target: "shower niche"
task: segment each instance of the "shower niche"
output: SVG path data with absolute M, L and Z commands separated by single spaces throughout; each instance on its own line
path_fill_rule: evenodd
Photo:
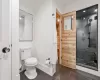
M 95 5 L 90 7 L 77 11 L 76 14 L 76 24 L 77 32 L 76 30 L 77 37 L 76 42 L 77 48 L 76 52 L 77 51 L 76 53 L 77 59 L 76 58 L 77 65 L 91 69 L 96 70 L 98 70 L 98 5 Z

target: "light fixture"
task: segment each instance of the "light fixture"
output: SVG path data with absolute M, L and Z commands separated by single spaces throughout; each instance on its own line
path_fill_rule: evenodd
M 99 9 L 95 9 L 94 12 L 97 12 L 98 10 Z
M 83 20 L 87 19 L 85 18 L 84 16 Z
M 60 19 L 57 19 L 58 22 L 60 22 Z
M 83 12 L 85 13 L 87 11 L 84 10 Z
M 23 18 L 20 17 L 19 19 L 21 20 Z

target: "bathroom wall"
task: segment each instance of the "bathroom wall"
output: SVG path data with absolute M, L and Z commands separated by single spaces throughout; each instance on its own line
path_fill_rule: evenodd
M 98 35 L 97 32 L 98 32 L 97 29 L 98 25 L 97 27 L 97 20 L 94 20 L 94 17 L 98 15 L 96 14 L 92 15 L 88 18 L 92 19 L 91 26 L 91 31 L 92 33 L 90 35 L 91 41 L 90 46 L 95 47 L 97 47 L 98 46 L 96 41 L 97 41 L 98 36 L 96 35 Z M 94 28 L 94 26 L 95 26 L 95 27 Z
M 52 0 L 52 2 L 53 9 L 52 9 L 54 13 L 56 9 L 61 13 L 63 13 L 63 9 L 65 9 L 60 5 L 61 3 L 59 1 L 63 2 L 62 1 L 62 0 L 57 1 L 59 0 Z
M 30 4 L 31 2 L 27 0 L 19 0 L 19 7 L 20 9 L 32 14 L 33 14 L 33 24 L 34 22 L 34 11 L 32 10 L 34 10 L 32 6 Z M 34 23 L 33 26 L 33 41 L 23 41 L 19 42 L 19 48 L 28 48 L 32 47 L 34 39 Z
M 56 31 L 56 26 L 53 26 L 53 21 L 57 21 L 54 19 L 53 20 L 52 13 L 52 0 L 33 0 L 35 1 L 31 0 L 30 1 L 28 0 L 20 0 L 20 9 L 24 10 L 28 12 L 29 12 L 34 15 L 34 20 L 35 22 L 33 34 L 34 34 L 34 41 L 32 42 L 20 42 L 20 48 L 29 47 L 33 46 L 32 47 L 33 49 L 33 53 L 36 53 L 35 57 L 36 56 L 38 60 L 38 64 L 37 67 L 48 74 L 52 76 L 55 73 L 56 69 L 57 52 L 57 46 Z M 50 58 L 51 60 L 52 65 L 49 66 L 45 64 L 46 60 L 47 59 Z
M 56 30 L 56 11 L 60 12 L 60 14 L 62 14 L 62 10 L 61 6 L 58 5 L 57 0 L 52 0 L 52 14 L 53 14 L 55 15 L 51 18 L 53 18 L 52 22 L 53 20 L 53 25 Z M 55 36 L 54 37 L 56 42 L 57 38 L 57 33 L 55 29 L 54 34 Z M 60 50 L 60 64 L 61 62 L 61 53 L 62 51 Z M 61 48 L 61 42 L 60 44 L 60 48 Z M 61 35 L 61 33 L 62 32 L 60 30 L 60 33 Z M 62 26 L 62 24 L 59 25 Z M 62 36 L 60 35 L 60 38 Z M 60 28 L 60 29 L 61 30 L 61 27 Z
M 44 0 L 42 4 L 43 5 L 40 5 L 35 13 L 35 42 L 36 50 L 38 58 L 38 60 L 39 62 L 37 67 L 45 72 L 50 75 L 53 76 L 53 75 L 56 71 L 56 62 L 58 57 L 57 56 L 57 39 L 56 24 L 56 9 L 57 9 L 61 12 L 62 12 L 60 7 L 56 4 L 55 0 Z M 51 60 L 51 64 L 53 65 L 47 66 L 45 63 L 48 58 L 52 59 Z
M 86 30 L 85 27 L 88 23 L 87 24 L 87 20 L 77 19 L 76 24 L 77 22 L 77 49 L 87 49 L 88 47 L 89 42 L 88 38 L 88 34 L 86 34 Z M 84 40 L 83 41 L 83 39 L 84 39 Z
M 77 40 L 78 44 L 77 42 L 77 48 L 80 49 L 87 49 L 89 44 L 88 35 L 88 31 L 89 33 L 88 29 L 90 28 L 86 27 L 88 23 L 88 18 L 91 19 L 92 19 L 91 26 L 91 32 L 90 37 L 92 40 L 91 39 L 90 43 L 91 41 L 90 46 L 96 48 L 97 44 L 96 40 L 97 42 L 97 20 L 94 20 L 94 17 L 98 15 L 96 14 L 92 14 L 94 15 L 91 15 L 87 17 L 86 18 L 85 20 L 80 18 L 79 17 L 76 21 L 77 25 L 76 24 L 77 28 Z M 82 45 L 84 46 L 81 46 Z
M 69 5 L 65 5 L 67 6 L 63 8 L 65 8 L 63 12 L 63 13 L 67 13 L 70 12 L 75 11 L 86 8 L 87 7 L 97 4 L 99 4 L 98 13 L 98 26 L 100 26 L 100 0 L 78 0 L 74 2 Z M 96 71 L 85 68 L 78 66 L 76 67 L 79 69 L 87 72 L 95 75 L 100 76 L 100 37 L 98 36 L 98 71 Z M 100 27 L 98 27 L 98 34 L 99 36 L 100 34 Z
M 53 75 L 52 71 L 53 67 L 53 65 L 48 66 L 44 63 L 47 61 L 45 60 L 49 58 L 51 59 L 51 63 L 56 64 L 56 62 L 57 56 L 56 58 L 57 52 L 57 47 L 56 43 L 57 41 L 55 37 L 56 33 L 56 26 L 55 29 L 52 23 L 53 18 L 52 17 L 52 0 L 45 0 L 37 11 L 35 17 L 35 42 L 36 48 L 38 59 L 39 62 L 38 67 L 39 68 L 50 75 Z

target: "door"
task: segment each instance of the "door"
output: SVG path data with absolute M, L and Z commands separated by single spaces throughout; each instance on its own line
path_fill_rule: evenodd
M 61 63 L 62 65 L 73 69 L 76 69 L 76 12 L 71 12 L 63 15 L 62 24 L 62 50 Z
M 10 1 L 8 0 L 0 0 L 0 80 L 11 80 L 11 48 L 10 50 L 11 44 L 11 36 L 10 31 L 11 33 L 10 22 Z

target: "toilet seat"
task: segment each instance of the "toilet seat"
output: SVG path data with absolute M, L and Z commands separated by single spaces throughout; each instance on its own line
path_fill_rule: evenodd
M 37 59 L 33 57 L 29 58 L 25 60 L 25 65 L 28 66 L 33 66 L 37 65 Z

